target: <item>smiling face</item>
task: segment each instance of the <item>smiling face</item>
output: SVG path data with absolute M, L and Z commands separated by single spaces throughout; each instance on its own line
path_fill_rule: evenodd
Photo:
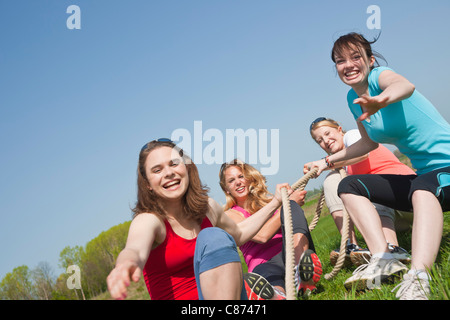
M 188 172 L 182 158 L 177 150 L 169 147 L 164 146 L 157 148 L 150 152 L 145 163 L 145 170 L 149 185 L 149 189 L 162 200 L 180 200 L 186 192 L 189 184 Z
M 343 138 L 344 134 L 341 126 L 337 127 L 337 128 L 325 125 L 312 130 L 311 134 L 313 138 L 320 146 L 323 150 L 329 154 L 333 154 L 345 148 Z
M 340 54 L 336 54 L 334 57 L 336 69 L 339 77 L 344 83 L 350 86 L 354 89 L 368 84 L 368 76 L 375 63 L 375 59 L 373 56 L 367 57 L 366 53 L 355 46 L 350 47 L 350 48 L 342 50 Z
M 247 179 L 245 179 L 244 175 L 240 168 L 236 166 L 231 166 L 224 171 L 225 184 L 225 189 L 236 201 L 238 203 L 245 200 L 249 193 L 249 183 Z

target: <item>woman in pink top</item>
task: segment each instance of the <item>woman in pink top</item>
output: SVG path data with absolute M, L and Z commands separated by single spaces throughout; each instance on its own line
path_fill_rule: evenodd
M 249 272 L 245 277 L 247 283 L 262 279 L 264 283 L 266 279 L 273 286 L 280 299 L 285 296 L 285 263 L 283 209 L 276 211 L 251 240 L 240 246 Z M 252 166 L 236 159 L 228 163 L 223 164 L 219 173 L 220 185 L 226 196 L 227 202 L 224 209 L 226 214 L 238 224 L 250 217 L 267 203 L 271 201 L 271 196 L 267 189 L 265 177 Z M 308 294 L 316 289 L 315 284 L 319 281 L 322 270 L 321 263 L 315 252 L 313 241 L 310 235 L 307 222 L 300 204 L 303 204 L 306 191 L 296 191 L 290 196 L 293 225 L 296 271 L 297 289 L 300 294 Z

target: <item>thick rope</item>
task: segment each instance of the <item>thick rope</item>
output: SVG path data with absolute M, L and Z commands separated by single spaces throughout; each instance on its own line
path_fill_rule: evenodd
M 333 269 L 330 273 L 324 275 L 325 279 L 329 280 L 335 276 L 341 269 L 344 264 L 346 255 L 346 247 L 347 241 L 349 237 L 349 225 L 350 219 L 348 213 L 345 208 L 344 206 L 343 209 L 343 221 L 341 241 L 340 248 L 339 256 L 335 265 Z M 344 169 L 340 167 L 339 172 L 340 174 L 342 179 L 346 177 L 346 173 Z
M 323 206 L 325 202 L 324 190 L 322 188 L 322 191 L 319 198 L 316 209 L 313 219 L 309 225 L 309 231 L 311 232 L 316 226 L 319 220 Z
M 285 274 L 286 296 L 286 300 L 296 300 L 295 277 L 295 256 L 294 249 L 293 230 L 290 204 L 288 194 L 286 188 L 282 188 L 281 192 L 284 215 L 285 230 L 286 252 L 286 270 Z M 328 280 L 335 276 L 341 269 L 345 261 L 346 252 L 346 244 L 349 237 L 349 224 L 350 220 L 347 212 L 344 206 L 343 213 L 343 224 L 340 249 L 339 256 L 335 265 L 332 271 L 323 277 Z M 310 178 L 311 178 L 318 172 L 318 168 L 314 168 L 290 187 L 294 190 L 303 190 Z M 309 226 L 309 230 L 312 231 L 316 226 L 320 216 L 323 206 L 325 200 L 324 195 L 324 191 L 322 190 L 316 209 L 314 217 Z M 346 171 L 340 167 L 339 172 L 342 179 L 346 176 Z
M 281 192 L 283 209 L 284 213 L 285 238 L 286 252 L 286 268 L 285 275 L 286 297 L 287 300 L 296 300 L 295 275 L 295 257 L 294 248 L 293 229 L 290 203 L 287 190 L 286 188 L 282 188 Z M 298 189 L 303 190 L 310 178 L 316 174 L 318 170 L 317 168 L 313 168 L 313 169 L 300 179 L 290 187 L 294 190 Z
M 281 191 L 283 208 L 284 210 L 285 238 L 285 242 L 286 256 L 285 260 L 286 268 L 285 275 L 286 297 L 287 300 L 296 300 L 295 275 L 295 260 L 294 245 L 293 234 L 292 221 L 290 201 L 288 195 L 287 189 L 283 188 Z

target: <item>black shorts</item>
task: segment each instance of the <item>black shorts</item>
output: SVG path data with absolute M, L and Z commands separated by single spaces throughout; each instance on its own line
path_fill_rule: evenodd
M 373 202 L 381 204 L 391 208 L 403 211 L 412 211 L 412 194 L 418 190 L 425 190 L 434 194 L 440 202 L 443 211 L 450 211 L 450 166 L 419 175 L 391 175 L 380 174 L 354 175 L 344 178 L 339 185 L 338 190 L 338 194 L 347 193 L 364 196 Z

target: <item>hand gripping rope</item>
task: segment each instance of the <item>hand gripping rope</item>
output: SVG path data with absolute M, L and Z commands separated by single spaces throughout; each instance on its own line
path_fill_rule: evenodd
M 282 203 L 284 214 L 286 246 L 286 270 L 285 274 L 286 292 L 286 300 L 296 300 L 295 277 L 295 264 L 294 249 L 293 230 L 290 204 L 288 194 L 286 188 L 281 188 Z M 335 276 L 341 269 L 345 260 L 345 254 L 346 244 L 349 233 L 349 217 L 347 212 L 344 207 L 343 214 L 343 226 L 340 249 L 339 256 L 335 265 L 332 271 L 323 277 L 328 280 Z M 291 186 L 292 190 L 303 190 L 310 178 L 311 178 L 316 174 L 319 169 L 314 168 Z M 324 193 L 322 192 L 319 199 L 314 218 L 308 227 L 311 232 L 315 227 L 319 219 L 324 202 Z M 340 168 L 339 171 L 342 179 L 346 176 L 344 169 Z

